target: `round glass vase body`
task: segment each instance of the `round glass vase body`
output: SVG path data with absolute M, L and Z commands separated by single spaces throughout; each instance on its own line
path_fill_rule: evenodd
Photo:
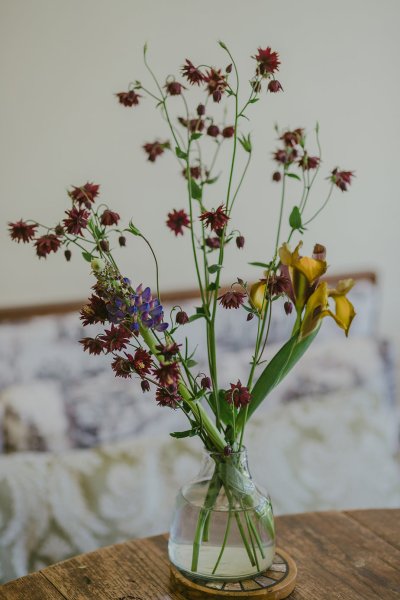
M 253 481 L 248 468 L 246 449 L 229 455 L 206 452 L 200 472 L 196 478 L 181 488 L 178 494 L 169 537 L 169 558 L 173 565 L 187 577 L 193 579 L 235 581 L 248 578 L 262 572 L 271 566 L 275 552 L 275 536 L 273 512 L 269 496 L 262 492 Z

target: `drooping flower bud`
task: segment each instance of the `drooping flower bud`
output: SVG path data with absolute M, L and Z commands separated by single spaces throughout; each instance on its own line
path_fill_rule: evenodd
M 239 250 L 243 248 L 245 244 L 245 240 L 244 236 L 240 235 L 236 237 L 236 244 Z
M 229 64 L 226 68 L 226 73 L 230 74 L 232 71 L 232 64 Z
M 204 376 L 201 380 L 201 387 L 204 389 L 210 389 L 211 387 L 211 381 L 209 377 L 208 376 Z
M 279 81 L 274 79 L 270 81 L 268 85 L 268 91 L 272 93 L 276 93 L 280 91 L 283 91 L 283 89 Z
M 148 381 L 144 379 L 141 382 L 141 388 L 143 392 L 151 391 L 150 390 L 150 386 L 149 381 Z
M 225 456 L 230 456 L 233 452 L 232 447 L 229 445 L 228 445 L 224 447 L 224 451 L 223 451 Z
M 176 318 L 175 319 L 177 324 L 182 325 L 187 324 L 185 323 L 189 322 L 189 318 L 186 312 L 184 311 L 180 311 L 176 314 Z
M 293 305 L 290 301 L 286 301 L 284 304 L 284 308 L 286 315 L 287 315 L 291 314 L 293 309 Z
M 99 246 L 103 252 L 109 252 L 109 244 L 107 240 L 103 239 L 99 241 Z
M 204 116 L 206 111 L 205 106 L 206 105 L 200 104 L 199 104 L 197 108 L 197 112 L 198 116 Z
M 67 261 L 69 262 L 71 258 L 72 254 L 70 250 L 68 249 L 66 249 L 64 253 L 64 255 Z
M 254 317 L 254 313 L 248 313 L 247 318 L 246 320 L 249 321 L 253 319 Z
M 54 228 L 55 235 L 60 236 L 62 236 L 64 233 L 64 229 L 61 224 L 59 224 Z
M 219 103 L 221 100 L 222 96 L 222 92 L 219 90 L 215 90 L 212 95 L 213 97 L 214 102 Z
M 207 131 L 207 135 L 211 136 L 212 137 L 216 137 L 218 136 L 220 132 L 218 126 L 212 124 L 208 127 Z
M 119 244 L 121 247 L 125 247 L 126 245 L 126 237 L 121 235 L 118 239 Z
M 276 182 L 279 182 L 281 180 L 282 176 L 280 172 L 279 171 L 275 171 L 272 176 L 272 180 Z
M 222 134 L 224 138 L 232 138 L 235 132 L 235 128 L 233 126 L 229 126 L 224 128 Z

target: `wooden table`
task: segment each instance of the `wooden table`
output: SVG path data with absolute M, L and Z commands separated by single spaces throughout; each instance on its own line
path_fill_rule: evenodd
M 298 577 L 296 589 L 289 597 L 293 600 L 400 600 L 400 510 L 369 510 L 361 511 L 313 513 L 277 517 L 278 544 L 288 550 L 297 563 Z M 115 545 L 56 564 L 41 571 L 6 584 L 0 588 L 0 600 L 185 600 L 183 596 L 170 590 L 169 581 L 169 568 L 166 550 L 166 536 L 159 536 Z

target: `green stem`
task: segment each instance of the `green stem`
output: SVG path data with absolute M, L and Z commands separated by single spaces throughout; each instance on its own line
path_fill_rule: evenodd
M 224 536 L 223 541 L 220 552 L 215 565 L 213 569 L 212 574 L 214 575 L 219 565 L 223 555 L 227 542 L 230 531 L 231 522 L 232 516 L 232 509 L 230 505 L 229 507 L 229 511 L 228 516 L 227 523 Z

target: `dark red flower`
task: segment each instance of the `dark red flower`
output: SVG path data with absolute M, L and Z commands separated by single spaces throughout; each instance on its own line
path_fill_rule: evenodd
M 293 304 L 289 301 L 285 301 L 284 305 L 284 309 L 286 314 L 287 315 L 291 314 L 293 309 Z
M 66 212 L 68 218 L 64 219 L 63 223 L 68 233 L 75 235 L 82 235 L 82 229 L 86 229 L 90 214 L 87 210 L 79 208 L 73 207 L 72 209 Z
M 163 386 L 175 385 L 179 379 L 179 370 L 178 363 L 174 362 L 173 363 L 160 365 L 158 368 L 153 369 L 152 373 L 156 377 L 158 382 Z
M 278 53 L 271 51 L 270 46 L 265 49 L 258 48 L 258 54 L 254 57 L 258 64 L 258 68 L 261 75 L 267 75 L 272 74 L 279 69 L 280 62 Z
M 330 179 L 333 183 L 343 191 L 346 191 L 351 182 L 352 177 L 354 177 L 354 171 L 339 171 L 337 167 L 332 171 Z
M 201 387 L 204 389 L 210 389 L 211 387 L 211 381 L 210 377 L 206 376 L 204 376 L 201 380 Z
M 275 171 L 272 176 L 273 181 L 277 182 L 281 181 L 282 176 L 280 172 L 279 171 Z
M 132 334 L 123 326 L 118 326 L 118 327 L 111 323 L 111 329 L 105 330 L 104 334 L 99 337 L 103 343 L 103 348 L 108 352 L 112 352 L 121 350 L 125 349 L 127 345 Z
M 236 237 L 236 244 L 239 250 L 243 248 L 245 244 L 245 240 L 244 236 L 240 235 Z
M 237 384 L 230 383 L 231 389 L 226 391 L 225 396 L 226 401 L 230 404 L 234 404 L 238 408 L 248 405 L 251 399 L 251 395 L 247 387 L 244 386 L 243 387 L 239 379 Z
M 73 186 L 73 190 L 69 192 L 69 195 L 73 201 L 80 205 L 85 205 L 89 209 L 91 205 L 95 200 L 99 193 L 99 189 L 100 185 L 95 184 L 87 182 L 84 186 L 78 187 Z
M 148 160 L 151 162 L 155 162 L 156 158 L 164 153 L 165 149 L 170 148 L 169 142 L 167 141 L 163 143 L 156 141 L 152 143 L 147 143 L 143 145 L 143 149 L 148 155 Z
M 181 94 L 183 89 L 186 89 L 182 84 L 176 81 L 170 81 L 169 83 L 168 81 L 164 87 L 166 88 L 168 94 L 172 96 L 180 95 Z
M 201 104 L 199 104 L 196 111 L 199 116 L 204 116 L 206 111 L 205 105 Z
M 70 250 L 68 249 L 67 248 L 64 252 L 64 255 L 68 263 L 70 261 L 72 254 Z
M 267 283 L 268 287 L 268 292 L 271 297 L 278 296 L 282 294 L 287 294 L 291 293 L 292 285 L 290 279 L 286 275 L 280 274 L 270 273 L 266 279 L 260 280 Z
M 156 392 L 156 396 L 157 404 L 161 406 L 167 406 L 175 410 L 177 406 L 181 399 L 181 398 L 177 392 L 176 388 L 173 387 L 171 391 L 164 388 L 158 388 Z
M 146 380 L 143 379 L 141 382 L 141 387 L 143 392 L 147 392 L 150 391 L 150 383 Z
M 201 176 L 201 167 L 199 166 L 194 166 L 190 167 L 190 175 L 192 179 L 199 179 Z M 187 178 L 187 173 L 186 169 L 183 169 L 182 173 L 185 178 Z
M 128 355 L 131 361 L 136 372 L 142 377 L 150 372 L 152 364 L 151 356 L 148 351 L 139 347 L 135 352 L 133 359 L 130 355 Z
M 207 135 L 208 135 L 212 137 L 216 137 L 219 135 L 220 131 L 218 126 L 213 124 L 211 124 L 207 129 Z
M 19 242 L 21 241 L 27 243 L 33 239 L 36 232 L 37 224 L 29 224 L 22 220 L 12 223 L 8 223 L 9 227 L 9 232 L 12 240 Z
M 304 135 L 304 131 L 302 128 L 298 128 L 292 131 L 287 131 L 282 134 L 279 139 L 283 141 L 285 145 L 286 146 L 290 147 L 294 147 L 300 143 Z
M 290 164 L 296 159 L 298 154 L 296 149 L 294 148 L 288 147 L 285 149 L 278 149 L 273 155 L 274 160 L 275 160 L 279 163 L 286 164 L 286 165 Z
M 212 249 L 216 249 L 220 248 L 221 244 L 221 241 L 219 237 L 207 237 L 205 240 L 205 242 L 206 246 Z
M 101 224 L 105 226 L 108 226 L 117 225 L 120 219 L 120 215 L 119 214 L 108 209 L 106 209 L 103 213 L 100 219 Z
M 268 83 L 268 85 L 267 89 L 272 93 L 276 93 L 283 90 L 281 83 L 278 80 L 274 79 Z
M 228 126 L 223 129 L 222 134 L 224 138 L 230 138 L 234 136 L 235 130 L 234 126 Z
M 228 84 L 226 80 L 225 75 L 222 74 L 221 69 L 216 69 L 212 68 L 207 71 L 205 78 L 205 82 L 207 83 L 207 88 L 209 95 L 212 95 L 215 102 L 219 102 Z
M 175 355 L 179 353 L 180 344 L 179 346 L 176 342 L 170 344 L 164 345 L 162 344 L 155 346 L 156 348 L 166 361 L 170 361 Z
M 40 237 L 36 239 L 35 244 L 37 256 L 40 258 L 45 257 L 51 252 L 57 252 L 61 244 L 61 242 L 59 238 L 53 234 L 49 234 Z
M 103 345 L 101 341 L 97 338 L 85 337 L 79 341 L 83 346 L 84 351 L 89 351 L 89 355 L 90 354 L 98 355 L 102 353 L 103 349 Z
M 232 308 L 237 309 L 243 305 L 246 295 L 242 292 L 234 290 L 230 290 L 218 298 L 222 306 L 226 309 L 230 309 Z
M 92 324 L 100 323 L 104 324 L 108 319 L 109 316 L 106 303 L 103 299 L 93 294 L 89 299 L 87 304 L 83 306 L 80 312 L 80 317 L 82 321 L 84 326 Z
M 129 90 L 131 91 L 117 93 L 115 94 L 117 97 L 120 103 L 126 107 L 132 107 L 133 105 L 137 105 L 139 104 L 139 100 L 142 96 L 138 94 L 133 90 Z
M 229 217 L 226 212 L 223 205 L 221 205 L 215 210 L 211 211 L 207 211 L 201 214 L 199 218 L 206 223 L 207 227 L 208 225 L 212 231 L 219 232 L 224 228 L 228 221 Z
M 176 315 L 175 320 L 178 325 L 183 325 L 189 322 L 189 318 L 186 312 L 184 311 L 178 311 Z
M 319 165 L 320 161 L 319 157 L 311 156 L 310 156 L 305 152 L 303 156 L 299 159 L 298 164 L 303 170 L 307 170 L 316 169 Z
M 196 67 L 193 64 L 190 60 L 186 59 L 186 64 L 182 68 L 182 73 L 185 78 L 189 81 L 189 83 L 198 85 L 204 81 L 205 77 L 203 73 Z
M 131 362 L 128 358 L 124 358 L 121 356 L 116 356 L 111 364 L 111 367 L 114 372 L 116 377 L 131 378 L 131 371 L 132 367 Z
M 182 236 L 184 232 L 183 227 L 190 227 L 190 220 L 187 214 L 184 209 L 179 210 L 173 209 L 173 211 L 167 214 L 168 218 L 166 222 L 167 226 L 174 232 L 177 237 L 180 233 Z
M 189 129 L 191 133 L 199 132 L 203 131 L 204 127 L 204 122 L 205 121 L 200 118 L 195 118 L 188 120 L 182 117 L 178 117 L 178 120 L 180 124 Z

